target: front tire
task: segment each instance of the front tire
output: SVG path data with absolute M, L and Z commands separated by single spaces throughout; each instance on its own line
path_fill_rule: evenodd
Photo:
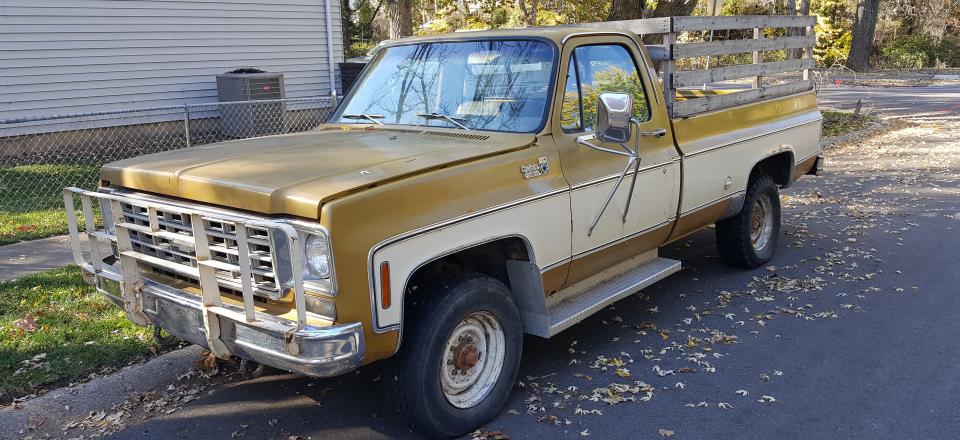
M 781 213 L 778 187 L 772 178 L 766 175 L 757 175 L 750 181 L 741 211 L 734 216 L 716 223 L 716 236 L 719 253 L 725 263 L 731 266 L 748 269 L 756 268 L 770 261 L 776 248 L 780 230 Z
M 523 335 L 520 317 L 509 290 L 498 280 L 478 274 L 471 274 L 441 283 L 432 289 L 417 293 L 416 299 L 407 303 L 402 347 L 396 358 L 395 376 L 386 382 L 387 392 L 404 421 L 408 422 L 418 431 L 430 437 L 455 437 L 475 429 L 498 414 L 510 394 L 519 368 Z

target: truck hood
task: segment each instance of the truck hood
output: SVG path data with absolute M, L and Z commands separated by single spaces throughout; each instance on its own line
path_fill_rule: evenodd
M 449 165 L 528 147 L 536 140 L 534 134 L 519 134 L 436 129 L 423 130 L 390 128 L 348 129 L 337 127 L 292 134 L 233 141 L 142 156 L 111 163 L 102 167 L 101 176 L 109 185 L 266 214 L 286 214 L 317 219 L 320 205 L 339 196 L 362 188 Z

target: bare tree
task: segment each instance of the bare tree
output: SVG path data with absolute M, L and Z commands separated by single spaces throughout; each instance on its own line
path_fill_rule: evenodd
M 645 0 L 612 0 L 609 14 L 607 20 L 610 21 L 636 19 L 641 19 L 645 8 Z
M 389 39 L 395 39 L 412 35 L 413 31 L 411 10 L 412 0 L 388 0 L 389 30 Z
M 950 0 L 909 0 L 904 2 L 904 7 L 898 7 L 906 12 L 903 17 L 904 30 L 909 33 L 924 33 L 930 35 L 935 40 L 939 41 L 944 36 L 951 18 L 950 9 Z
M 847 62 L 847 67 L 857 71 L 863 71 L 869 68 L 869 64 L 879 12 L 879 0 L 858 0 L 855 16 L 850 53 Z

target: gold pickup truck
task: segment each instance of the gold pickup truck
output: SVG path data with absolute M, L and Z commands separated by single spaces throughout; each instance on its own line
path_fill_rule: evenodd
M 497 414 L 509 395 L 517 375 L 525 333 L 548 339 L 606 306 L 680 270 L 680 262 L 658 256 L 658 248 L 714 223 L 719 254 L 731 266 L 754 269 L 772 259 L 780 231 L 780 189 L 819 169 L 821 116 L 810 88 L 757 93 L 719 110 L 713 108 L 746 91 L 678 90 L 658 79 L 651 54 L 634 31 L 567 27 L 462 33 L 397 40 L 381 45 L 355 85 L 325 124 L 307 132 L 228 142 L 138 157 L 103 166 L 99 191 L 64 190 L 76 258 L 100 292 L 122 307 L 134 323 L 161 327 L 224 358 L 233 356 L 316 377 L 335 376 L 379 360 L 395 359 L 384 385 L 407 421 L 429 436 L 453 436 L 469 431 Z M 85 213 L 85 229 L 77 226 L 76 199 Z M 110 247 L 81 245 L 80 233 Z M 676 68 L 669 56 L 656 61 L 665 69 Z M 92 221 L 98 206 L 104 225 Z M 684 108 L 698 112 L 670 117 Z

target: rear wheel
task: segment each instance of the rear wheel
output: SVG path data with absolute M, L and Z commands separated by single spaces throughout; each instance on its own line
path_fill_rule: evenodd
M 402 347 L 397 356 L 394 379 L 386 381 L 387 391 L 404 420 L 412 424 L 415 429 L 431 437 L 454 437 L 473 430 L 492 418 L 499 412 L 509 395 L 519 367 L 523 336 L 520 317 L 509 290 L 498 280 L 478 274 L 471 274 L 442 283 L 436 287 L 417 294 L 417 299 L 407 303 Z
M 764 175 L 759 175 L 751 179 L 741 211 L 734 216 L 716 223 L 716 235 L 719 253 L 725 263 L 735 267 L 751 269 L 767 263 L 772 257 L 776 247 L 779 234 L 781 217 L 778 188 L 771 177 Z

